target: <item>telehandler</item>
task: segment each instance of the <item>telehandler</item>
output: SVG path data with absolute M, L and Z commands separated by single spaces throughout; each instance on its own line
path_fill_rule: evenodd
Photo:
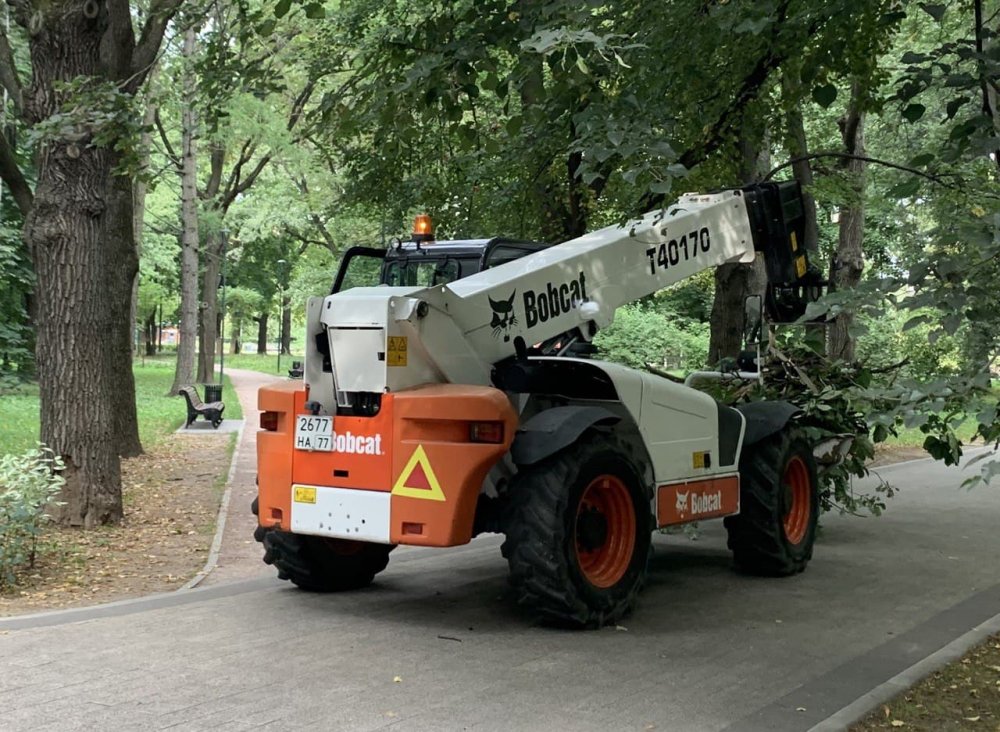
M 812 555 L 819 507 L 814 451 L 792 419 L 797 409 L 786 402 L 756 402 L 732 408 L 695 389 L 649 373 L 594 359 L 593 335 L 611 323 L 617 308 L 724 262 L 752 262 L 762 252 L 768 276 L 767 312 L 785 321 L 799 317 L 817 283 L 803 241 L 803 201 L 798 185 L 789 181 L 686 196 L 668 208 L 555 245 L 506 239 L 435 241 L 430 218 L 418 216 L 412 240 L 381 249 L 355 247 L 346 252 L 329 295 L 308 300 L 304 379 L 265 387 L 259 391 L 257 539 L 280 576 L 309 591 L 334 591 L 365 587 L 385 566 L 396 545 L 457 546 L 486 531 L 506 534 L 502 547 L 517 600 L 541 618 L 572 626 L 593 627 L 615 622 L 632 608 L 645 578 L 653 529 L 724 517 L 735 565 L 751 573 L 779 576 L 802 572 Z

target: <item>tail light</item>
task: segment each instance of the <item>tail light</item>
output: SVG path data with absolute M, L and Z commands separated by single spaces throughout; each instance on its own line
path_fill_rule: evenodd
M 469 438 L 471 442 L 499 444 L 503 442 L 504 438 L 504 423 L 499 421 L 485 421 L 481 422 L 471 422 L 469 430 Z
M 277 431 L 279 418 L 279 413 L 272 411 L 265 411 L 260 413 L 260 429 L 268 431 Z

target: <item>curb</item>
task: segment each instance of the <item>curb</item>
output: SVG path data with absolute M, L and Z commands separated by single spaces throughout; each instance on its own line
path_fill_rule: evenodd
M 963 656 L 971 649 L 993 634 L 1000 632 L 1000 613 L 999 613 L 907 668 L 810 728 L 806 732 L 833 732 L 845 729 L 857 722 L 881 704 L 908 690 L 931 674 Z
M 216 529 L 206 562 L 198 573 L 174 592 L 182 592 L 196 588 L 211 572 L 217 566 L 224 534 L 235 473 L 240 455 L 240 451 L 247 418 L 243 418 L 240 428 L 236 433 L 236 444 L 233 451 L 226 481 L 226 488 L 223 494 L 216 520 Z

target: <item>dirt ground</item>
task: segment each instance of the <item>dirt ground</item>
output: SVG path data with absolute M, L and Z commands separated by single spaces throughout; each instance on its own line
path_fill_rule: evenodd
M 0 617 L 78 606 L 85 606 L 172 590 L 181 586 L 204 566 L 214 534 L 216 519 L 229 468 L 235 435 L 200 434 L 195 435 L 172 435 L 145 455 L 122 461 L 125 515 L 122 526 L 89 531 L 53 528 L 45 529 L 40 542 L 40 554 L 34 567 L 24 572 L 21 584 L 0 594 Z

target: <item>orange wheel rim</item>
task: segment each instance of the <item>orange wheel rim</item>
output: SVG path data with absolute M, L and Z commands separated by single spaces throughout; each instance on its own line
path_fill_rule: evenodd
M 606 473 L 594 479 L 584 491 L 577 508 L 574 539 L 578 564 L 586 580 L 595 587 L 606 588 L 613 586 L 624 576 L 631 562 L 636 541 L 636 516 L 631 494 L 621 479 Z
M 802 542 L 808 530 L 811 514 L 811 477 L 808 467 L 801 457 L 795 456 L 787 463 L 782 480 L 782 485 L 785 492 L 785 510 L 783 518 L 783 530 L 788 541 L 792 544 L 798 544 Z

